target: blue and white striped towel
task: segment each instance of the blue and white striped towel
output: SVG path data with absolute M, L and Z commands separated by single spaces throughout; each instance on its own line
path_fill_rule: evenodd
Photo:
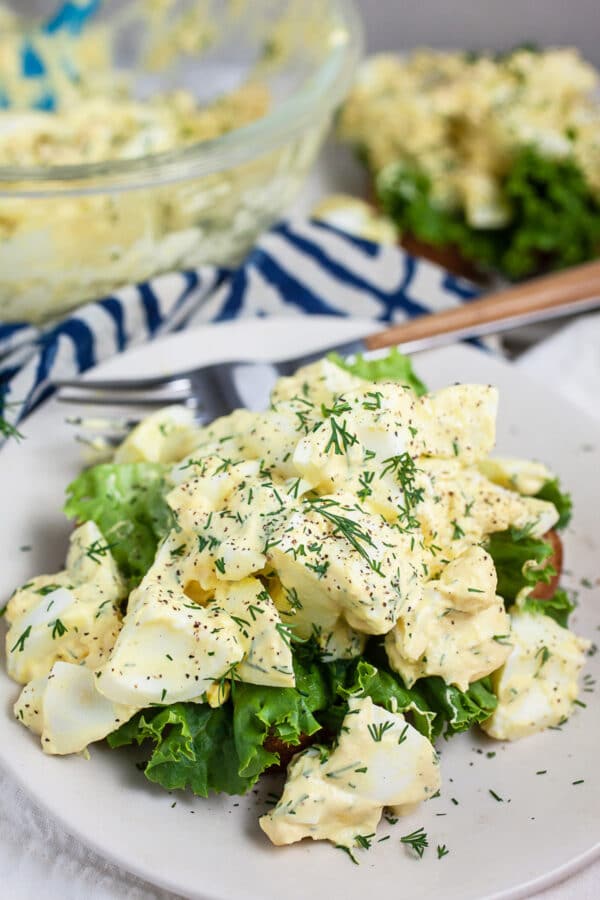
M 285 220 L 263 236 L 241 266 L 234 270 L 208 268 L 163 275 L 143 284 L 127 286 L 112 295 L 83 306 L 64 319 L 41 328 L 23 324 L 0 324 L 0 388 L 6 420 L 15 425 L 51 392 L 53 379 L 70 377 L 115 354 L 190 325 L 244 317 L 319 314 L 366 317 L 382 322 L 394 322 L 457 305 L 477 296 L 473 285 L 426 261 L 414 258 L 396 246 L 374 244 L 320 222 L 304 220 Z

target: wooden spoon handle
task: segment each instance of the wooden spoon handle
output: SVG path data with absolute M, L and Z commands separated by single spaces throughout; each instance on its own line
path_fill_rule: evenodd
M 408 352 L 468 337 L 475 337 L 498 332 L 514 327 L 600 306 L 600 259 L 561 272 L 533 279 L 442 312 L 422 315 L 417 318 L 366 337 L 363 343 L 372 350 L 401 344 Z

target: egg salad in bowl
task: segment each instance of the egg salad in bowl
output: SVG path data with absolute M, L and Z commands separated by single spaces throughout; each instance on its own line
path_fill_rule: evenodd
M 244 795 L 268 769 L 288 767 L 281 795 L 259 824 L 274 845 L 321 838 L 349 851 L 369 845 L 383 813 L 400 816 L 437 793 L 442 782 L 435 739 L 478 727 L 497 740 L 511 741 L 562 723 L 577 703 L 579 673 L 589 644 L 566 628 L 572 602 L 558 586 L 561 530 L 570 518 L 570 501 L 554 475 L 538 461 L 492 457 L 498 397 L 491 385 L 456 384 L 429 394 L 406 358 L 395 352 L 378 360 L 326 358 L 276 382 L 267 412 L 238 410 L 204 427 L 197 426 L 190 410 L 175 406 L 152 414 L 133 429 L 109 461 L 84 470 L 68 488 L 65 513 L 75 521 L 64 570 L 28 580 L 7 602 L 7 673 L 23 687 L 14 707 L 16 718 L 39 737 L 45 754 L 85 753 L 90 743 L 106 740 L 112 749 L 136 743 L 145 751 L 145 777 L 168 790 L 186 789 L 206 798 L 211 792 Z
M 260 233 L 271 226 L 292 203 L 319 150 L 334 111 L 349 86 L 360 53 L 361 28 L 351 0 L 137 0 L 91 0 L 59 4 L 0 0 L 0 320 L 44 323 L 80 305 L 160 274 L 211 265 L 228 268 L 240 264 Z

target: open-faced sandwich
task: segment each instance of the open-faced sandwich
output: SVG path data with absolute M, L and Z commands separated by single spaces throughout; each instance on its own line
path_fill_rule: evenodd
M 456 384 L 429 394 L 403 357 L 395 352 L 383 359 L 346 364 L 331 357 L 278 381 L 267 412 L 238 411 L 200 428 L 187 408 L 175 407 L 152 414 L 131 432 L 110 461 L 83 471 L 69 487 L 66 513 L 76 521 L 64 570 L 35 577 L 15 591 L 6 608 L 8 674 L 23 687 L 14 707 L 17 718 L 39 738 L 48 754 L 77 754 L 104 738 L 114 749 L 135 742 L 146 747 L 145 776 L 168 789 L 244 794 L 263 773 L 290 760 L 281 796 L 259 824 L 275 845 L 305 838 L 326 839 L 349 850 L 371 839 L 386 806 L 399 815 L 436 794 L 442 783 L 435 739 L 477 726 L 497 740 L 514 740 L 562 723 L 574 708 L 587 643 L 567 629 L 570 600 L 557 584 L 562 555 L 557 531 L 570 519 L 570 500 L 541 462 L 493 457 L 498 392 L 490 385 Z

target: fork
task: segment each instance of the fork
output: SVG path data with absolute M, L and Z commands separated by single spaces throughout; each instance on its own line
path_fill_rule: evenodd
M 600 307 L 600 259 L 559 273 L 545 276 L 494 293 L 456 308 L 417 318 L 363 338 L 291 359 L 265 363 L 235 361 L 203 366 L 169 375 L 131 379 L 64 379 L 54 381 L 60 402 L 114 406 L 132 406 L 150 409 L 177 403 L 192 409 L 199 424 L 205 424 L 237 408 L 262 409 L 267 405 L 270 390 L 278 377 L 285 376 L 333 351 L 344 357 L 395 346 L 405 353 L 413 353 L 451 343 L 461 339 L 480 337 L 524 325 Z M 128 431 L 138 419 L 123 418 L 119 420 L 97 420 L 95 430 Z M 75 418 L 70 422 L 89 427 L 91 421 Z

